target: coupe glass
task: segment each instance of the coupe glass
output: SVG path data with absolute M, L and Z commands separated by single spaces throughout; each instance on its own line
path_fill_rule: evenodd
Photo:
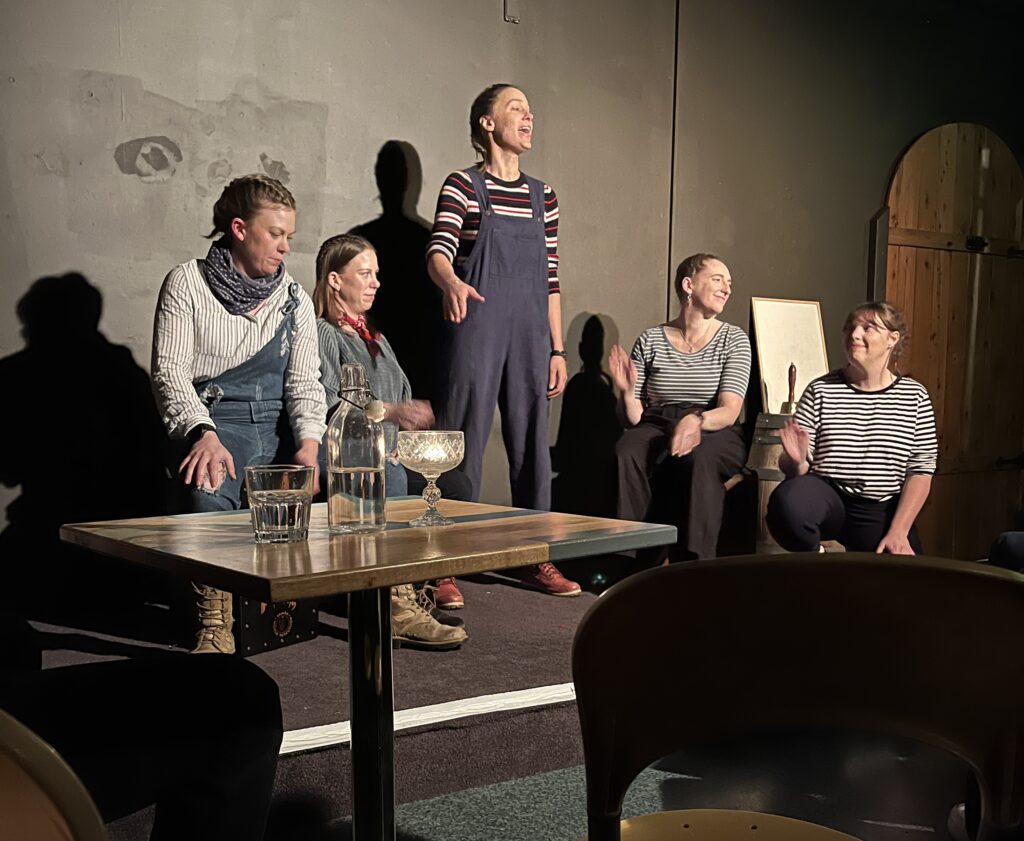
M 442 495 L 435 481 L 441 474 L 454 468 L 462 462 L 464 455 L 464 437 L 462 431 L 399 431 L 397 449 L 399 462 L 411 471 L 422 474 L 428 481 L 422 495 L 427 505 L 427 510 L 423 515 L 409 523 L 413 527 L 453 525 L 454 521 L 441 516 L 435 507 Z

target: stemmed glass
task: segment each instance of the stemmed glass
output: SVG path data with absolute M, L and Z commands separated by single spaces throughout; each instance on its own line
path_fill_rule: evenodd
M 454 468 L 462 462 L 464 455 L 464 434 L 460 431 L 399 431 L 397 449 L 399 462 L 411 471 L 422 474 L 428 481 L 422 495 L 427 505 L 425 513 L 408 524 L 414 527 L 451 525 L 455 522 L 440 515 L 436 506 L 442 495 L 435 481 L 441 474 Z

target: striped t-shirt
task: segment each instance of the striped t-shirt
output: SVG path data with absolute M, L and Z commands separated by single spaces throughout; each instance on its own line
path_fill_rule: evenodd
M 647 407 L 678 403 L 701 404 L 710 409 L 715 408 L 719 394 L 724 391 L 745 395 L 750 375 L 751 353 L 749 339 L 740 328 L 723 322 L 706 346 L 694 353 L 684 353 L 675 348 L 668 339 L 663 325 L 646 329 L 635 342 L 631 355 L 637 371 L 637 379 L 634 394 Z
M 808 384 L 797 406 L 796 421 L 810 435 L 810 472 L 831 479 L 843 492 L 881 502 L 900 493 L 908 475 L 935 473 L 938 448 L 934 415 L 927 390 L 911 377 L 899 377 L 889 386 L 879 391 L 865 392 L 852 387 L 841 369 L 820 377 Z
M 426 255 L 437 252 L 442 254 L 458 268 L 463 266 L 471 253 L 478 234 L 480 223 L 480 208 L 472 181 L 464 171 L 455 171 L 446 178 L 439 195 L 431 237 Z M 499 180 L 489 173 L 483 172 L 491 205 L 495 214 L 527 219 L 532 218 L 532 208 L 528 183 L 524 173 L 514 182 Z M 548 268 L 549 293 L 560 292 L 558 274 L 558 231 L 559 213 L 557 197 L 550 185 L 544 183 L 544 215 Z

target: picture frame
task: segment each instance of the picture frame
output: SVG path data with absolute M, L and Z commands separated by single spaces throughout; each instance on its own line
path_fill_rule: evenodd
M 753 297 L 751 301 L 752 322 L 758 362 L 763 412 L 780 414 L 789 397 L 789 368 L 791 363 L 796 365 L 796 379 L 794 391 L 794 402 L 798 401 L 808 383 L 829 371 L 823 326 L 819 301 Z

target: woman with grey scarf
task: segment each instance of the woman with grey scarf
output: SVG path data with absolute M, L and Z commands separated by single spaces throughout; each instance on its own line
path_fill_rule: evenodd
M 312 301 L 283 266 L 295 228 L 295 199 L 280 182 L 262 175 L 247 175 L 230 182 L 214 206 L 212 238 L 216 237 L 205 259 L 192 260 L 175 267 L 165 278 L 156 309 L 152 366 L 154 388 L 161 416 L 172 439 L 184 440 L 188 452 L 177 467 L 187 488 L 191 511 L 231 510 L 241 508 L 241 489 L 246 465 L 287 462 L 316 467 L 319 444 L 325 432 L 326 399 L 319 377 L 318 340 Z M 197 583 L 200 625 L 195 653 L 233 653 L 231 594 Z

